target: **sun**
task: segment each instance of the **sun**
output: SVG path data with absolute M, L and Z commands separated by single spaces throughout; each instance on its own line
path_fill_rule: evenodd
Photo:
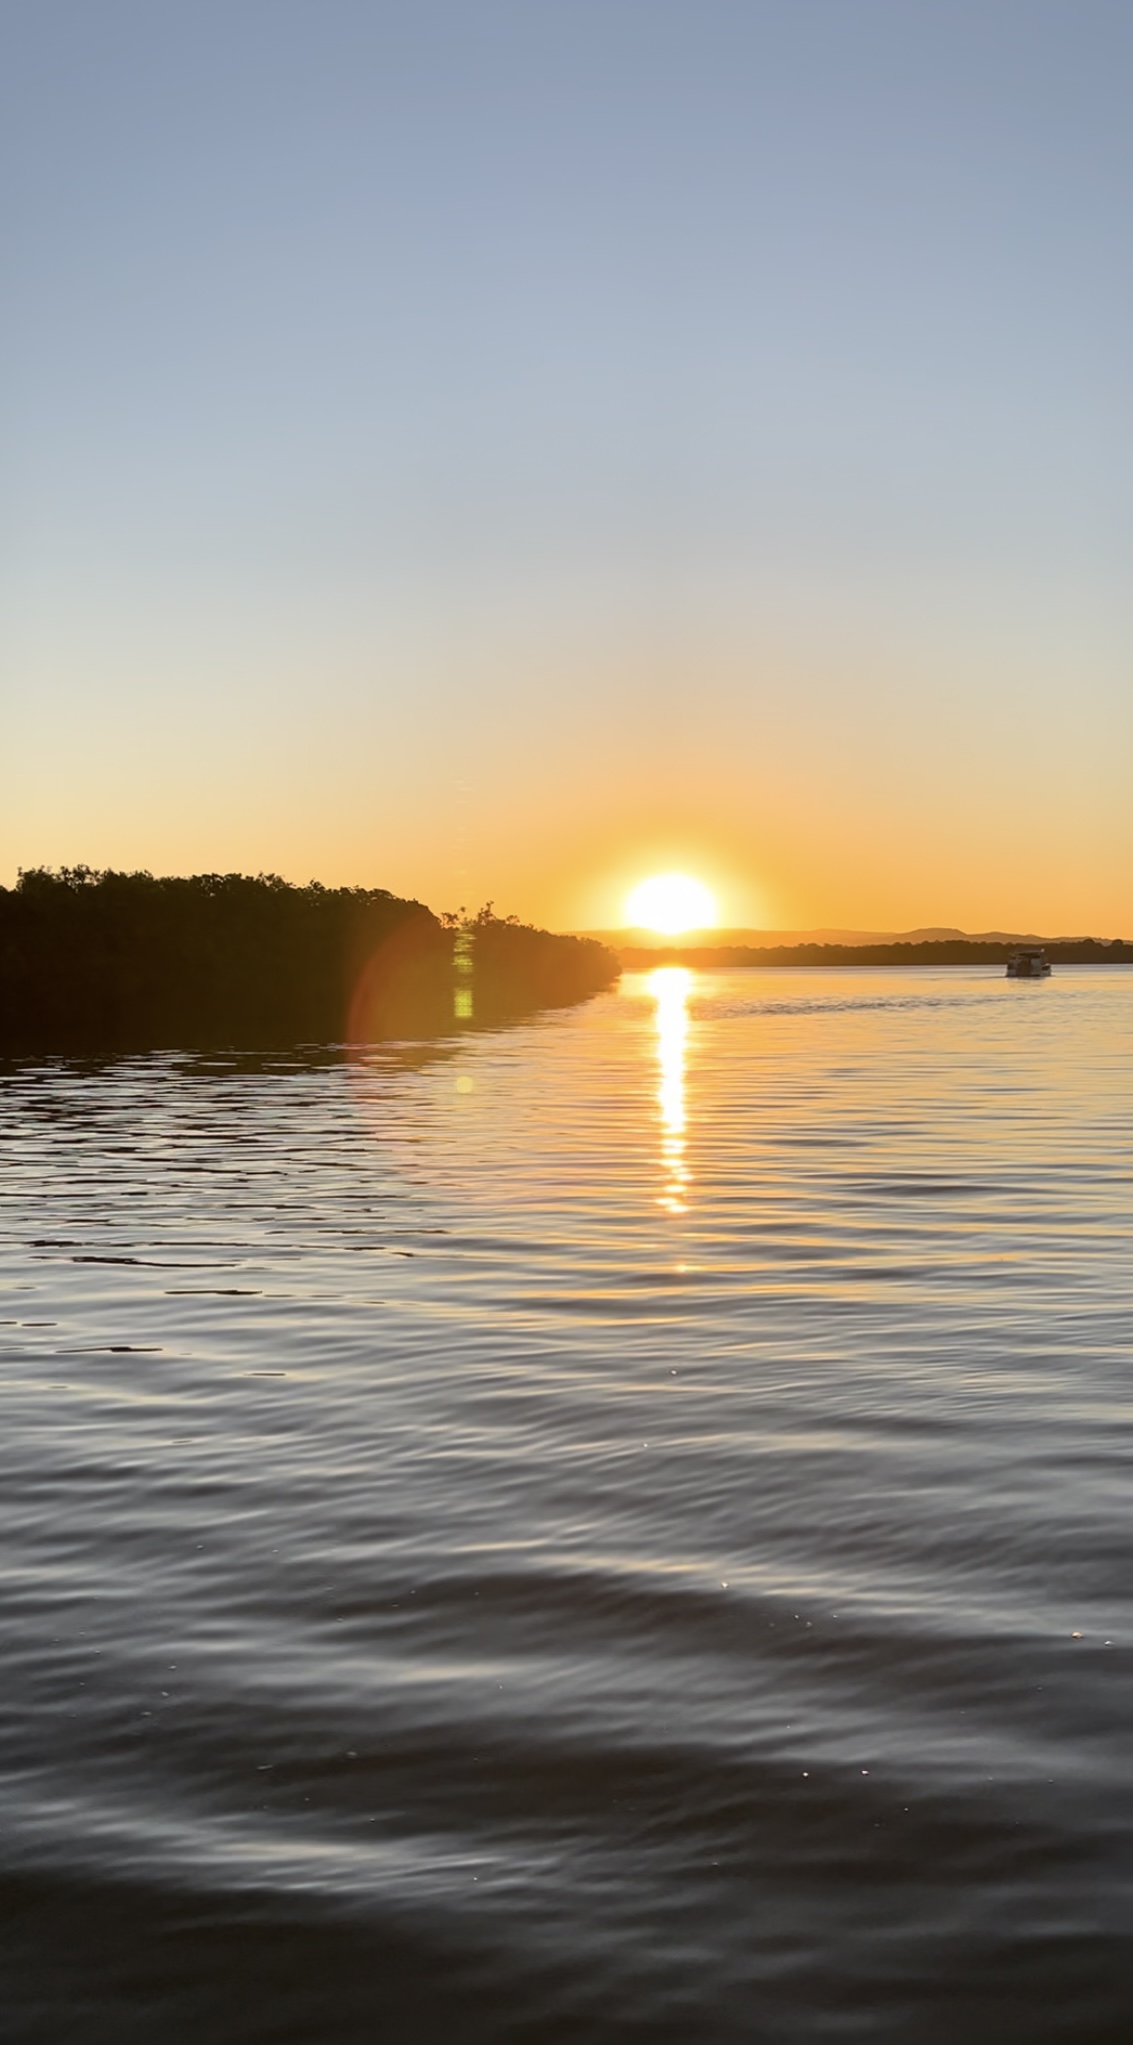
M 714 927 L 718 920 L 717 903 L 711 891 L 701 881 L 680 872 L 668 872 L 646 878 L 632 890 L 625 903 L 626 925 L 668 935 Z

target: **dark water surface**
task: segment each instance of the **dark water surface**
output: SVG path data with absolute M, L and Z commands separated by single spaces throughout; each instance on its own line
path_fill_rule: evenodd
M 975 971 L 635 975 L 586 1008 L 430 1050 L 381 1050 L 357 1062 L 152 1055 L 104 1065 L 24 1064 L 1 1077 L 0 1454 L 3 1505 L 0 1832 L 4 2039 L 59 2045 L 352 2045 L 381 2040 L 1091 2041 L 1133 2038 L 1133 1565 L 1130 1357 L 1133 1328 L 1133 973 L 1080 969 L 1033 987 Z

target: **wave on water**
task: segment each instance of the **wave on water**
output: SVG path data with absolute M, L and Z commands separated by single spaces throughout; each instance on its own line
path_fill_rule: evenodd
M 939 973 L 879 996 L 873 972 L 779 973 L 771 1002 L 741 973 L 625 977 L 618 992 L 507 1031 L 368 1053 L 9 1063 L 0 1074 L 0 1469 L 4 1511 L 0 1993 L 12 2045 L 371 2045 L 378 2040 L 933 2045 L 1118 2045 L 1133 2023 L 1130 1547 L 1133 988 L 1084 968 L 1034 991 Z

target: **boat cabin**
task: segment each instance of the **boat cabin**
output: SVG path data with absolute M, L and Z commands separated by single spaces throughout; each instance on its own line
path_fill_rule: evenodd
M 1042 946 L 1017 948 L 1009 954 L 1006 970 L 1007 977 L 1025 978 L 1050 976 L 1051 965 Z

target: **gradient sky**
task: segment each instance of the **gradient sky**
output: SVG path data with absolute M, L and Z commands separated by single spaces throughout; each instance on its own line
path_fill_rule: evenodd
M 641 873 L 682 863 L 720 887 L 727 923 L 904 927 L 923 922 L 1133 934 L 1133 480 L 1129 401 L 1133 335 L 1133 8 L 1122 0 L 19 0 L 0 11 L 0 152 L 4 246 L 0 879 L 39 862 L 248 870 L 388 886 L 444 908 L 483 901 L 558 925 L 608 925 Z

